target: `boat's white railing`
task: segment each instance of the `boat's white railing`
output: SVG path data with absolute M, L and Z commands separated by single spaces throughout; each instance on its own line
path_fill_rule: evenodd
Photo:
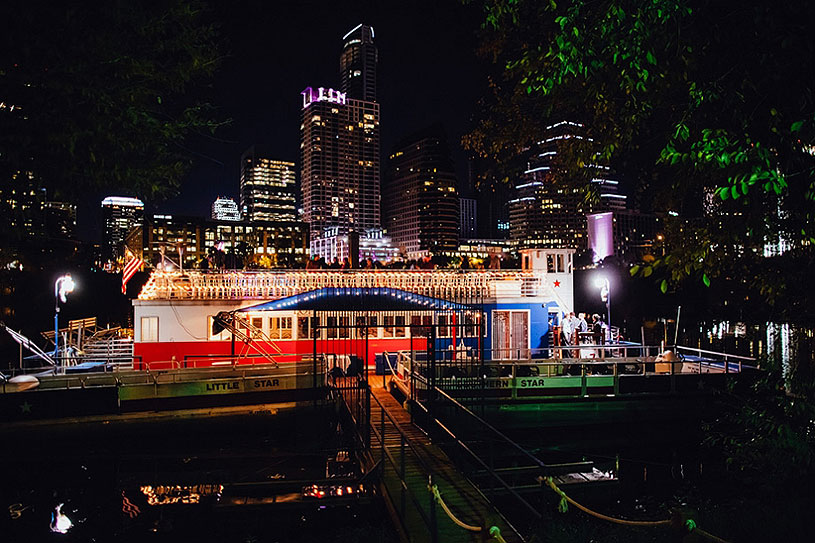
M 455 300 L 473 300 L 488 297 L 526 297 L 541 296 L 550 290 L 547 272 L 538 270 L 304 270 L 205 272 L 201 271 L 173 272 L 154 271 L 140 293 L 139 300 L 190 299 L 277 299 L 325 288 L 393 288 L 427 296 Z

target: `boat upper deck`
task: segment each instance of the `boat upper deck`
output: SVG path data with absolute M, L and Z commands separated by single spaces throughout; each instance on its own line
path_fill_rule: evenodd
M 138 300 L 200 300 L 279 299 L 325 288 L 346 288 L 353 289 L 390 288 L 446 300 L 475 301 L 489 299 L 522 298 L 545 298 L 564 302 L 570 308 L 572 296 L 572 269 L 555 266 L 551 269 L 499 270 L 425 270 L 382 269 L 370 270 L 280 270 L 211 272 L 199 271 L 170 272 L 154 271 L 140 293 Z

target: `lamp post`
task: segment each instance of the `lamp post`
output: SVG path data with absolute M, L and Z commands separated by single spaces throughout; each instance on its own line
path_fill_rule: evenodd
M 609 341 L 611 341 L 611 320 L 610 297 L 610 283 L 608 278 L 604 276 L 598 276 L 595 280 L 595 285 L 600 289 L 601 299 L 606 304 L 607 312 L 607 324 L 609 331 Z
M 60 365 L 59 358 L 58 342 L 59 340 L 59 323 L 58 319 L 60 310 L 60 301 L 64 304 L 67 300 L 67 295 L 74 290 L 75 284 L 70 274 L 66 274 L 58 278 L 55 283 L 55 317 L 54 321 L 55 325 L 55 336 L 54 341 L 55 345 L 55 349 L 54 353 L 56 365 L 55 369 L 58 369 Z

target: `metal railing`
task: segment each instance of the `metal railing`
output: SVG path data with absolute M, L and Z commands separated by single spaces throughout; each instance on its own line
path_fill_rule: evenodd
M 489 296 L 533 297 L 543 295 L 545 291 L 551 293 L 546 277 L 547 271 L 535 270 L 416 270 L 383 269 L 379 270 L 305 270 L 204 272 L 200 271 L 172 272 L 153 272 L 139 295 L 139 299 L 276 299 L 324 288 L 394 288 L 428 296 L 449 299 L 473 299 Z
M 271 378 L 276 379 L 312 377 L 310 384 L 313 389 L 327 386 L 327 368 L 325 360 L 318 360 L 316 365 L 310 361 L 287 364 L 282 364 L 276 368 L 269 366 L 213 366 L 194 369 L 127 370 L 118 368 L 113 371 L 54 375 L 51 368 L 47 368 L 48 374 L 41 374 L 39 386 L 35 390 L 75 389 L 99 387 L 176 384 L 219 379 L 248 381 L 252 379 Z M 4 393 L 13 393 L 19 390 L 15 384 L 3 378 L 0 389 Z M 301 386 L 301 381 L 295 383 L 298 388 L 309 388 Z
M 380 472 L 383 484 L 410 540 L 421 540 L 424 534 L 432 542 L 439 542 L 439 515 L 437 503 L 431 488 L 443 479 L 425 458 L 426 453 L 422 451 L 372 392 L 368 383 L 361 379 L 348 388 L 364 391 L 364 395 L 358 396 L 355 400 L 364 402 L 361 409 L 349 404 L 349 398 L 343 393 L 343 399 L 352 415 L 358 443 L 368 451 Z M 482 495 L 486 506 L 500 516 L 500 512 Z M 422 533 L 416 534 L 416 523 L 410 522 L 411 518 L 420 520 Z M 487 534 L 486 518 L 479 520 L 482 531 Z M 389 430 L 398 434 L 398 447 L 395 443 L 393 432 L 390 439 L 386 436 Z M 364 419 L 357 418 L 358 414 L 364 410 Z M 539 516 L 538 512 L 529 506 L 532 513 Z M 482 462 L 483 467 L 489 471 L 489 466 Z M 417 473 L 421 474 L 420 478 L 415 477 Z M 476 486 L 473 491 L 480 492 Z M 491 472 L 499 479 L 497 473 Z M 507 489 L 513 491 L 507 484 Z
M 579 347 L 554 347 L 547 350 L 550 358 L 504 359 L 480 361 L 467 350 L 436 351 L 436 359 L 432 365 L 409 351 L 399 351 L 395 365 L 387 368 L 410 399 L 424 399 L 429 388 L 443 388 L 460 398 L 481 396 L 518 398 L 547 397 L 582 397 L 598 394 L 603 396 L 625 394 L 676 393 L 684 377 L 742 372 L 752 360 L 740 356 L 738 368 L 732 367 L 734 363 L 716 359 L 682 360 L 681 356 L 673 360 L 661 360 L 653 354 L 661 349 L 656 346 L 622 345 L 583 345 Z M 586 350 L 600 354 L 597 358 L 569 357 Z M 636 376 L 652 376 L 647 383 L 626 380 Z M 624 379 L 627 386 L 620 387 Z
M 730 361 L 735 360 L 738 365 L 738 371 L 741 372 L 745 363 L 751 367 L 756 367 L 756 359 L 753 357 L 742 356 L 701 349 L 682 346 L 675 346 L 676 352 L 682 356 L 682 353 L 695 354 L 700 359 L 704 359 L 705 356 L 714 357 L 721 359 L 725 373 L 730 373 Z M 716 358 L 709 362 L 717 365 Z

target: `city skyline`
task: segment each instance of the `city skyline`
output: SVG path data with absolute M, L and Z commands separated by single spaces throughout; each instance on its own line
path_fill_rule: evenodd
M 340 89 L 342 81 L 338 62 L 344 46 L 343 36 L 361 23 L 373 26 L 380 59 L 377 95 L 382 108 L 382 150 L 389 149 L 404 136 L 440 120 L 448 131 L 459 177 L 466 178 L 466 156 L 459 144 L 486 81 L 475 52 L 476 39 L 472 31 L 478 24 L 478 11 L 456 3 L 437 5 L 431 2 L 418 2 L 408 6 L 382 6 L 376 3 L 364 3 L 354 7 L 325 5 L 310 11 L 309 6 L 284 4 L 279 12 L 270 13 L 255 2 L 246 1 L 227 12 L 216 6 L 214 16 L 221 20 L 221 34 L 229 44 L 230 53 L 215 77 L 213 88 L 214 102 L 234 123 L 219 130 L 214 140 L 204 142 L 195 151 L 201 155 L 175 197 L 163 201 L 146 203 L 154 212 L 206 216 L 213 201 L 220 195 L 239 199 L 240 157 L 252 145 L 260 144 L 271 148 L 279 160 L 295 162 L 300 169 L 299 136 L 301 92 L 306 86 L 323 85 Z M 96 211 L 81 205 L 79 213 L 79 234 L 86 239 L 93 239 L 95 226 L 87 224 Z M 274 26 L 276 33 L 269 34 L 264 23 L 285 13 L 293 25 Z M 293 50 L 287 46 L 289 42 L 308 43 L 310 47 Z

